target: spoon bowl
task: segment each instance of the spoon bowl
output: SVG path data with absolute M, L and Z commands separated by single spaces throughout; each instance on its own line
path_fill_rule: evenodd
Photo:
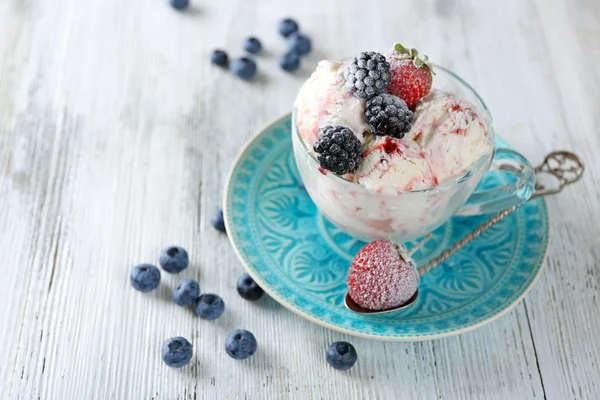
M 375 315 L 388 313 L 395 312 L 410 306 L 416 301 L 418 297 L 419 292 L 418 289 L 415 293 L 407 302 L 393 308 L 388 309 L 384 310 L 372 310 L 366 309 L 357 304 L 350 296 L 349 294 L 346 294 L 344 302 L 345 306 L 350 310 L 356 313 L 361 314 L 370 314 Z

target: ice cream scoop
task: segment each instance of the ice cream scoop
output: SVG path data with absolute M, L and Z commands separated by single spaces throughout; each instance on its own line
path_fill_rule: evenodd
M 386 136 L 377 138 L 365 152 L 360 166 L 355 175 L 357 183 L 371 191 L 383 194 L 400 194 L 404 192 L 432 187 L 436 185 L 436 179 L 432 172 L 426 156 L 416 142 L 409 140 L 402 140 Z
M 417 104 L 413 127 L 407 135 L 408 139 L 414 140 L 421 148 L 425 157 L 430 163 L 431 173 L 436 179 L 436 183 L 442 183 L 467 171 L 482 155 L 491 150 L 491 144 L 484 121 L 485 115 L 480 115 L 475 106 L 454 94 L 434 89 Z

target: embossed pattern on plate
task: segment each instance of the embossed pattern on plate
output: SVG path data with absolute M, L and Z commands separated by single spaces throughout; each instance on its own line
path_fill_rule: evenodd
M 303 187 L 296 167 L 291 144 L 291 118 L 289 114 L 266 128 L 250 141 L 238 157 L 232 169 L 226 186 L 224 205 L 228 236 L 241 261 L 252 276 L 273 298 L 296 313 L 328 328 L 360 336 L 388 340 L 424 340 L 466 332 L 498 317 L 518 303 L 531 287 L 541 270 L 548 246 L 548 216 L 545 201 L 540 198 L 531 201 L 493 227 L 441 265 L 422 277 L 419 297 L 415 305 L 395 313 L 379 315 L 357 315 L 346 309 L 344 302 L 347 269 L 354 255 L 365 244 L 340 231 L 320 214 Z M 481 223 L 487 217 L 455 217 L 434 231 L 434 235 L 414 256 L 419 265 L 423 265 Z M 502 185 L 502 175 L 485 181 L 484 185 Z M 497 145 L 507 145 L 498 138 Z

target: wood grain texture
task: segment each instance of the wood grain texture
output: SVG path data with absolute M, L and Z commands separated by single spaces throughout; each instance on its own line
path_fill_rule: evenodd
M 0 397 L 12 399 L 385 399 L 396 398 L 479 399 L 599 399 L 598 291 L 600 287 L 600 166 L 595 162 L 600 153 L 600 4 L 595 0 L 507 1 L 502 2 L 311 0 L 301 2 L 255 1 L 194 1 L 186 14 L 172 11 L 164 1 L 70 0 L 5 0 L 0 3 L 0 240 L 2 299 L 0 303 Z M 415 343 L 387 343 L 347 337 L 307 322 L 266 297 L 255 304 L 243 301 L 234 290 L 242 269 L 226 238 L 210 228 L 209 217 L 220 206 L 224 179 L 235 155 L 245 141 L 268 122 L 289 111 L 298 88 L 321 58 L 343 58 L 366 49 L 385 49 L 397 40 L 417 46 L 473 84 L 490 105 L 498 132 L 536 164 L 547 151 L 562 148 L 578 152 L 588 164 L 582 183 L 549 200 L 553 236 L 547 266 L 532 292 L 511 313 L 471 333 L 438 341 Z M 228 312 L 211 324 L 170 302 L 170 290 L 177 278 L 163 275 L 163 285 L 154 293 L 143 295 L 129 288 L 128 269 L 140 262 L 156 263 L 160 249 L 178 243 L 189 250 L 192 266 L 180 275 L 199 279 L 203 290 L 222 294 Z M 251 33 L 261 38 L 268 53 L 258 58 L 260 74 L 254 82 L 244 83 L 208 63 L 209 53 L 215 47 L 227 48 L 233 56 L 241 55 L 240 41 Z M 279 70 L 276 58 L 286 47 L 275 31 L 278 19 L 293 15 L 313 39 L 315 49 L 295 76 Z M 223 350 L 225 333 L 240 326 L 255 332 L 261 350 L 248 362 L 234 362 Z M 160 343 L 177 334 L 191 339 L 196 351 L 190 366 L 178 370 L 165 367 L 159 356 Z M 360 363 L 346 374 L 331 369 L 324 361 L 325 347 L 334 340 L 350 340 L 359 351 Z

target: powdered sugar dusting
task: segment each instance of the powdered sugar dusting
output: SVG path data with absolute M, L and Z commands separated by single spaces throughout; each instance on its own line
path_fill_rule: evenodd
M 355 257 L 348 275 L 348 292 L 351 298 L 361 307 L 372 310 L 385 310 L 399 306 L 407 302 L 417 291 L 419 276 L 414 262 L 406 253 L 406 248 L 385 240 L 377 240 L 363 247 Z

